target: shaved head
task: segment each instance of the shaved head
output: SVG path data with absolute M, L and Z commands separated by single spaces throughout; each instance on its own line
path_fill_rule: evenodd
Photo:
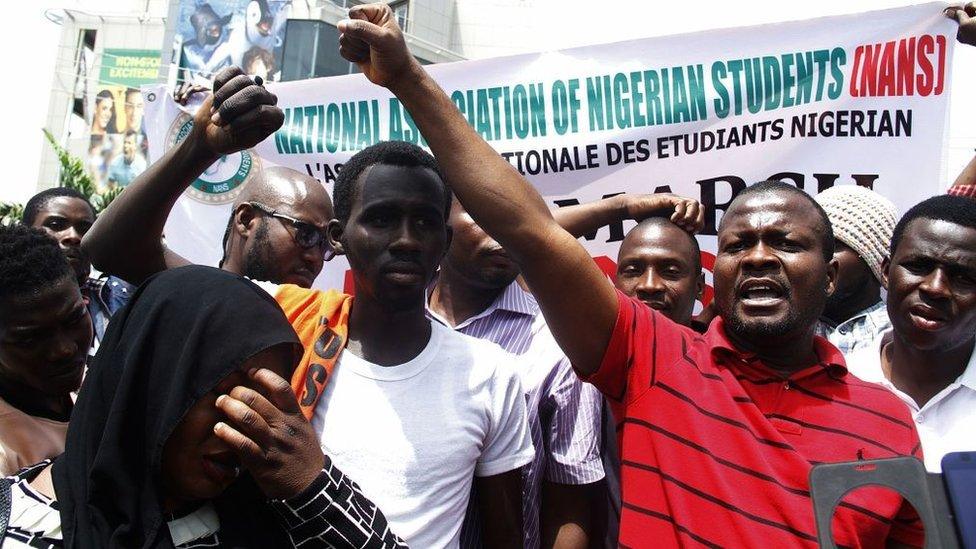
M 653 217 L 642 221 L 626 235 L 620 246 L 617 261 L 617 270 L 614 282 L 616 287 L 627 295 L 638 299 L 677 323 L 687 326 L 691 324 L 695 302 L 700 296 L 704 286 L 699 247 L 695 237 L 665 218 Z
M 332 202 L 322 184 L 307 174 L 283 166 L 274 166 L 263 169 L 245 188 L 234 203 L 235 212 L 241 203 L 258 202 L 275 209 L 281 206 L 289 205 L 308 204 L 312 206 L 319 205 L 328 220 L 334 217 Z
M 319 228 L 324 233 L 327 224 L 334 216 L 332 202 L 323 185 L 313 177 L 284 166 L 265 167 L 246 186 L 235 202 L 224 238 L 224 256 L 221 262 L 221 267 L 257 280 L 265 280 L 277 283 L 292 283 L 308 288 L 323 267 L 323 254 L 319 248 L 302 248 L 295 240 L 295 225 L 285 217 Z M 277 217 L 270 215 L 265 209 L 277 213 Z

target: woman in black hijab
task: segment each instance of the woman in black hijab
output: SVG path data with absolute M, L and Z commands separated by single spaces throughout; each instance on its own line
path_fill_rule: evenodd
M 309 547 L 406 547 L 389 529 L 382 513 L 323 455 L 314 432 L 300 412 L 287 381 L 301 351 L 300 343 L 275 301 L 262 290 L 237 275 L 206 267 L 191 266 L 163 272 L 146 282 L 111 323 L 82 388 L 69 425 L 65 453 L 54 460 L 53 468 L 39 464 L 12 478 L 14 495 L 4 549 L 20 542 L 36 547 L 289 547 L 312 541 Z

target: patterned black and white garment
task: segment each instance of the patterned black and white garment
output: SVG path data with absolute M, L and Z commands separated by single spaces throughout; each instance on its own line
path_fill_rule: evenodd
M 272 500 L 270 504 L 280 517 L 295 548 L 378 549 L 405 549 L 408 545 L 392 533 L 382 513 L 361 492 L 358 486 L 339 471 L 327 456 L 324 468 L 317 478 L 302 494 L 287 500 Z M 63 547 L 60 516 L 58 504 L 34 489 L 29 484 L 51 461 L 47 460 L 22 470 L 11 478 L 11 513 L 3 544 L 3 548 L 59 549 Z M 180 549 L 221 547 L 218 516 L 212 505 L 208 503 L 187 515 L 172 519 L 167 523 L 174 546 Z

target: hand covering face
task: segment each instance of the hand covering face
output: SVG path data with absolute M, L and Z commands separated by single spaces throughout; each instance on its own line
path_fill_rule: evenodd
M 163 272 L 146 281 L 112 320 L 80 392 L 68 429 L 65 453 L 55 461 L 53 473 L 66 547 L 172 547 L 162 508 L 163 492 L 160 483 L 161 457 L 164 443 L 190 407 L 254 354 L 280 344 L 300 344 L 276 302 L 262 290 L 240 276 L 208 267 L 188 266 Z M 240 479 L 214 503 L 221 520 L 220 538 L 230 546 L 275 547 L 284 533 L 263 504 L 264 498 L 246 479 Z

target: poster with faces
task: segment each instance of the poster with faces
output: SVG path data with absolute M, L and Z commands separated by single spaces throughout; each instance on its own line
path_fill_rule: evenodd
M 280 72 L 279 67 L 290 0 L 181 0 L 177 28 L 176 46 L 179 50 L 180 68 L 179 81 L 208 85 L 216 72 L 227 66 L 239 66 L 249 75 L 262 77 L 266 81 L 278 80 Z
M 146 168 L 148 147 L 144 117 L 144 100 L 140 87 L 144 84 L 156 82 L 160 63 L 160 52 L 156 50 L 105 49 L 102 53 L 101 67 L 98 83 L 91 107 L 90 143 L 85 160 L 87 170 L 100 190 L 119 186 L 125 187 Z

